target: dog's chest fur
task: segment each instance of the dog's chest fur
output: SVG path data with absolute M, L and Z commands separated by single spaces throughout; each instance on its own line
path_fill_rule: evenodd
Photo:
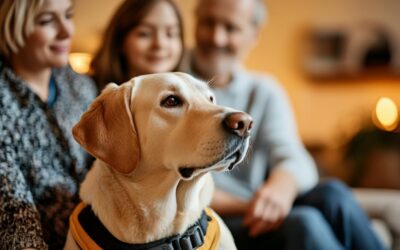
M 91 205 L 95 213 L 110 232 L 119 239 L 131 243 L 141 243 L 148 242 L 167 237 L 175 234 L 182 233 L 201 216 L 201 212 L 210 202 L 210 193 L 213 188 L 213 183 L 209 174 L 197 178 L 191 181 L 175 181 L 174 176 L 165 176 L 159 179 L 146 181 L 137 183 L 128 181 L 129 177 L 122 177 L 117 174 L 107 166 L 101 160 L 97 160 L 88 174 L 81 186 L 80 194 L 83 202 Z

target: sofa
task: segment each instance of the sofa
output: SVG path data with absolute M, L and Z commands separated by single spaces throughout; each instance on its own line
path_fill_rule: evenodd
M 390 189 L 355 188 L 352 189 L 355 197 L 371 219 L 373 228 L 388 248 L 392 250 L 400 250 L 400 190 Z

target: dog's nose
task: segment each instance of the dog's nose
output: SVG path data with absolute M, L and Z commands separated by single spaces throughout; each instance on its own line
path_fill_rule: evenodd
M 236 134 L 240 136 L 240 137 L 244 137 L 248 135 L 252 127 L 253 123 L 251 116 L 243 112 L 234 112 L 236 113 L 231 113 L 227 114 L 223 121 L 223 124 L 225 128 L 228 132 Z

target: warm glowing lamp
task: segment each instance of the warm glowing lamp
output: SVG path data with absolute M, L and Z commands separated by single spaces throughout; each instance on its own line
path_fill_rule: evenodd
M 397 107 L 394 101 L 391 99 L 387 97 L 381 97 L 378 101 L 376 105 L 373 117 L 373 121 L 375 125 L 387 131 L 391 131 L 397 128 L 399 121 L 399 115 Z
M 70 53 L 69 56 L 69 62 L 71 66 L 75 71 L 79 73 L 84 74 L 88 73 L 90 68 L 90 63 L 92 59 L 92 56 L 88 53 Z

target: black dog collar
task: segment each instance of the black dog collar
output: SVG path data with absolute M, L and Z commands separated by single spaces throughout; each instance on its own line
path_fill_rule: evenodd
M 77 226 L 84 230 L 84 233 L 101 249 L 124 250 L 193 250 L 203 245 L 208 226 L 208 223 L 212 218 L 203 210 L 201 217 L 196 223 L 187 229 L 184 233 L 148 243 L 144 244 L 131 244 L 123 242 L 114 237 L 104 226 L 93 212 L 90 206 L 86 206 L 82 203 L 75 209 L 79 210 L 75 221 L 72 214 L 70 221 L 71 225 L 71 230 L 74 231 Z M 79 240 L 75 239 L 78 245 L 79 245 Z M 81 241 L 85 237 L 80 237 Z M 80 225 L 74 225 L 78 223 Z

